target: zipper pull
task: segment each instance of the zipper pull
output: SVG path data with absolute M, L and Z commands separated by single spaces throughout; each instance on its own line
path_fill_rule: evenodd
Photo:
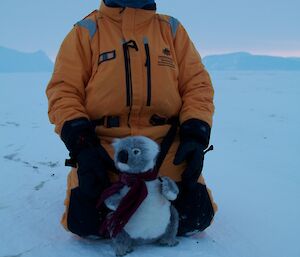
M 136 43 L 136 41 L 132 40 L 130 40 L 125 43 L 128 48 L 130 47 L 131 48 L 136 49 L 134 50 L 139 51 L 138 47 Z

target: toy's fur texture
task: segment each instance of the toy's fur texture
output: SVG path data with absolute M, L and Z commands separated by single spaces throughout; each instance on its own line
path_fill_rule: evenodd
M 178 244 L 176 237 L 178 226 L 178 214 L 176 209 L 171 205 L 170 200 L 175 200 L 179 191 L 175 182 L 167 177 L 162 177 L 154 180 L 145 182 L 148 190 L 148 195 L 133 215 L 120 233 L 116 237 L 112 239 L 115 252 L 117 256 L 122 256 L 132 251 L 134 245 L 138 244 L 158 242 L 161 245 L 170 246 L 174 246 Z M 153 169 L 159 150 L 159 146 L 152 140 L 146 137 L 140 136 L 134 136 L 115 140 L 113 144 L 115 152 L 114 159 L 116 167 L 122 172 L 134 174 L 146 172 Z M 106 206 L 113 211 L 117 209 L 120 202 L 130 189 L 126 185 L 117 193 L 105 200 Z
M 123 139 L 115 139 L 113 143 L 114 151 L 114 158 L 116 167 L 122 172 L 130 173 L 134 174 L 137 173 L 141 173 L 145 172 L 154 167 L 156 160 L 157 155 L 159 152 L 159 146 L 152 140 L 146 137 L 140 136 L 134 136 L 130 137 L 127 137 Z M 126 162 L 120 161 L 120 152 L 126 151 L 128 155 L 128 158 Z

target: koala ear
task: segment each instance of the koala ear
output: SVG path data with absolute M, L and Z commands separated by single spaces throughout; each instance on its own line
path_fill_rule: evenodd
M 112 145 L 114 149 L 117 149 L 121 140 L 122 139 L 116 138 L 114 139 L 113 140 Z

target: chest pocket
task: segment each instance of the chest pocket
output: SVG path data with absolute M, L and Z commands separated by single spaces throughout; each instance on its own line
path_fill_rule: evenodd
M 181 100 L 180 95 L 178 89 L 178 67 L 175 55 L 174 48 L 171 44 L 173 43 L 167 41 L 162 34 L 157 33 L 157 37 L 153 37 L 148 41 L 144 40 L 146 52 L 150 57 L 145 58 L 150 61 L 146 61 L 147 75 L 147 87 L 148 91 L 147 96 L 147 107 L 151 107 L 151 111 L 163 117 L 171 117 L 177 114 L 181 106 Z M 151 68 L 150 66 L 150 62 L 151 61 Z

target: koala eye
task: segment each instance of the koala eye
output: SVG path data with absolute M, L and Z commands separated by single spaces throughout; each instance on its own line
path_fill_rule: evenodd
M 141 154 L 141 150 L 137 148 L 133 148 L 135 149 L 132 149 L 133 154 L 136 155 L 140 155 Z

